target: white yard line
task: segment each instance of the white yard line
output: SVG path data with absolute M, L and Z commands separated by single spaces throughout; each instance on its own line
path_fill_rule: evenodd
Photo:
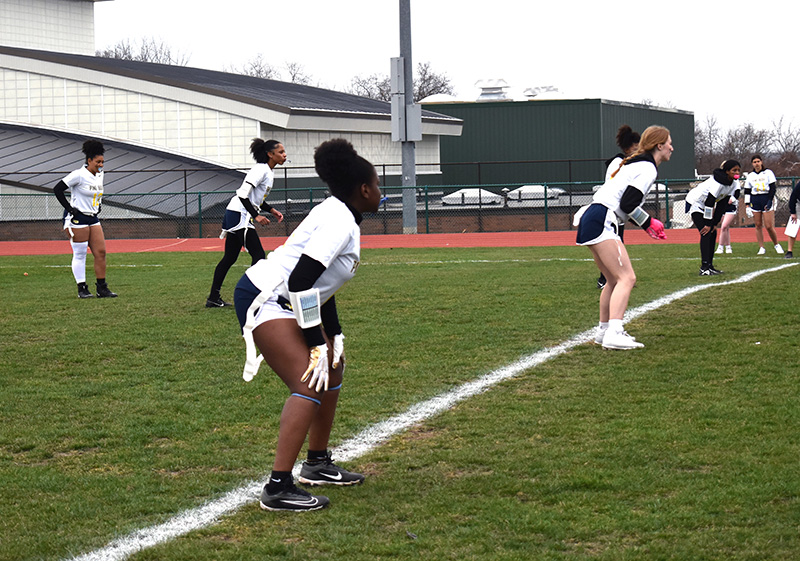
M 449 409 L 459 402 L 485 391 L 498 383 L 518 375 L 593 339 L 595 329 L 591 328 L 558 345 L 544 349 L 447 392 L 412 406 L 404 412 L 369 427 L 332 450 L 332 455 L 342 461 L 353 461 L 379 446 L 393 436 L 423 421 Z M 229 514 L 247 504 L 256 501 L 263 486 L 266 482 L 266 477 L 263 481 L 249 482 L 217 499 L 198 507 L 181 513 L 164 523 L 139 530 L 114 540 L 102 549 L 71 558 L 76 561 L 110 561 L 125 560 L 131 554 L 214 524 L 223 516 Z M 692 294 L 709 288 L 749 282 L 760 275 L 794 266 L 799 263 L 788 263 L 780 266 L 749 273 L 732 280 L 691 286 L 628 311 L 625 318 L 626 322 Z M 300 470 L 297 464 L 294 471 Z

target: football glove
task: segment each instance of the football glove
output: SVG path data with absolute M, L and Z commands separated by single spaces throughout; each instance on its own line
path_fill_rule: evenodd
M 308 388 L 318 392 L 328 389 L 329 380 L 328 361 L 328 349 L 326 343 L 310 348 L 309 363 L 307 369 L 301 378 L 301 382 L 309 381 Z
M 333 355 L 332 366 L 334 369 L 338 367 L 341 358 L 342 358 L 344 350 L 343 345 L 343 341 L 345 337 L 342 333 L 338 333 L 340 334 L 335 335 L 333 341 Z
M 665 231 L 664 225 L 661 221 L 654 217 L 651 217 L 650 224 L 646 231 L 651 238 L 656 239 L 666 239 L 667 237 Z

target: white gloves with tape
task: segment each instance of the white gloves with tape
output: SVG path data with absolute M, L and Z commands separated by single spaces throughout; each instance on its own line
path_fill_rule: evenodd
M 326 344 L 322 344 L 311 348 L 310 351 L 308 368 L 301 378 L 301 382 L 304 382 L 310 378 L 308 388 L 318 392 L 324 390 L 328 391 L 329 380 L 328 357 L 328 348 Z
M 753 218 L 754 214 L 752 207 L 748 206 L 747 206 L 745 210 L 746 214 L 748 218 Z
M 332 368 L 337 368 L 342 357 L 344 352 L 343 341 L 346 337 L 341 333 L 334 336 L 333 343 L 333 355 Z

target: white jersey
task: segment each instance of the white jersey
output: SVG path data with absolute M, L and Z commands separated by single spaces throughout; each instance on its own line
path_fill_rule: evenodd
M 760 173 L 752 172 L 746 176 L 745 189 L 750 191 L 752 195 L 765 194 L 769 194 L 769 185 L 776 182 L 776 178 L 773 172 L 768 169 L 763 169 Z
M 246 175 L 242 184 L 225 209 L 237 212 L 248 213 L 239 199 L 241 198 L 248 199 L 257 210 L 264 201 L 272 188 L 274 180 L 274 171 L 267 163 L 259 163 L 252 167 Z
M 728 201 L 730 197 L 740 186 L 738 180 L 734 180 L 730 186 L 720 183 L 713 175 L 689 191 L 686 197 L 686 202 L 691 205 L 690 213 L 703 212 L 708 195 L 711 194 L 714 198 L 716 202 L 724 199 Z
M 620 209 L 620 201 L 628 186 L 632 186 L 642 192 L 642 200 L 646 197 L 657 178 L 657 166 L 648 154 L 623 166 L 615 176 L 606 181 L 600 189 L 593 195 L 593 203 L 599 203 L 614 211 L 619 218 L 626 220 L 630 217 Z
M 253 284 L 263 292 L 273 292 L 288 299 L 288 280 L 301 255 L 305 254 L 323 265 L 326 269 L 312 287 L 319 289 L 321 303 L 329 300 L 342 285 L 354 276 L 360 262 L 360 229 L 351 210 L 340 200 L 334 197 L 330 197 L 311 210 L 308 216 L 303 220 L 282 245 L 247 270 L 246 274 Z
M 83 167 L 68 174 L 63 181 L 70 190 L 71 194 L 70 205 L 82 213 L 94 215 L 98 212 L 102 201 L 103 191 L 103 171 L 101 170 L 95 175 L 90 172 L 85 165 Z

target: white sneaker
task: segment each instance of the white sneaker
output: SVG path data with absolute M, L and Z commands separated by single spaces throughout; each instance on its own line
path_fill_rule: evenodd
M 600 345 L 602 345 L 604 336 L 607 330 L 607 328 L 603 329 L 598 326 L 596 329 L 596 331 L 594 339 L 594 343 Z
M 622 350 L 626 350 L 645 347 L 642 343 L 638 342 L 631 336 L 624 331 L 618 332 L 607 330 L 603 338 L 602 343 L 603 348 L 607 349 Z
M 729 244 L 728 246 L 725 246 L 725 253 L 730 254 L 732 254 L 732 248 Z
M 757 253 L 757 255 L 764 255 L 766 252 L 765 248 L 761 246 Z
M 780 244 L 775 244 L 775 246 L 774 246 L 777 253 L 778 254 L 784 254 L 784 251 Z
M 719 245 L 716 250 L 715 253 L 716 254 L 723 254 L 724 252 L 724 247 L 723 245 Z

